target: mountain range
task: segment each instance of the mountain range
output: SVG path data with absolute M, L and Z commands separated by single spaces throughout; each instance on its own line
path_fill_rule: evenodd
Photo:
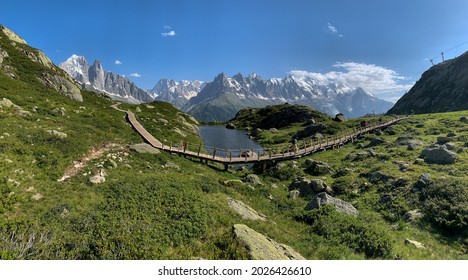
M 191 98 L 196 96 L 204 87 L 206 83 L 198 80 L 190 81 L 186 80 L 178 81 L 167 79 L 162 79 L 148 92 L 154 96 L 156 101 L 164 101 L 172 104 L 179 109 L 186 105 L 186 104 Z
M 467 52 L 453 59 L 447 60 L 433 66 L 428 70 L 422 74 L 421 78 L 416 83 L 403 97 L 398 100 L 394 107 L 389 110 L 388 114 L 429 113 L 455 111 L 464 110 L 468 110 L 468 52 Z
M 245 77 L 240 73 L 228 78 L 223 72 L 203 88 L 198 95 L 190 99 L 182 109 L 192 115 L 204 121 L 225 121 L 233 118 L 239 110 L 248 107 L 262 107 L 268 105 L 287 103 L 306 105 L 330 115 L 334 115 L 341 112 L 348 117 L 357 117 L 372 113 L 384 113 L 394 104 L 390 102 L 379 99 L 359 88 L 350 87 L 343 83 L 331 82 L 311 77 L 294 75 L 279 79 L 264 80 L 255 73 Z
M 162 79 L 150 90 L 139 89 L 132 81 L 123 76 L 104 71 L 98 59 L 90 66 L 84 57 L 73 55 L 60 65 L 69 75 L 82 84 L 83 88 L 105 92 L 112 98 L 129 103 L 145 103 L 155 100 L 168 102 L 203 121 L 226 121 L 234 117 L 239 110 L 249 107 L 262 107 L 268 105 L 287 103 L 306 105 L 330 115 L 342 113 L 349 117 L 357 117 L 372 113 L 384 113 L 392 107 L 393 103 L 379 99 L 361 88 L 351 87 L 345 84 L 307 76 L 293 75 L 283 78 L 276 78 L 265 80 L 254 73 L 246 77 L 239 73 L 233 76 L 229 77 L 222 73 L 215 77 L 212 82 Z
M 58 66 L 66 71 L 69 75 L 81 84 L 84 89 L 97 91 L 106 93 L 108 95 L 113 99 L 128 103 L 135 104 L 150 102 L 155 98 L 146 91 L 141 89 L 129 79 L 123 76 L 115 74 L 111 72 L 104 71 L 101 63 L 98 59 L 94 61 L 93 65 L 90 65 L 85 58 L 74 54 L 64 62 L 63 62 Z

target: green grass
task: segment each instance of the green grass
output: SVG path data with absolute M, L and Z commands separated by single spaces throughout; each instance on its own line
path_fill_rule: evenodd
M 138 154 L 129 150 L 127 145 L 143 141 L 127 123 L 124 114 L 111 108 L 113 101 L 98 94 L 83 91 L 84 102 L 77 102 L 43 86 L 35 77 L 42 69 L 10 48 L 12 54 L 8 63 L 22 66 L 14 68 L 19 79 L 11 79 L 0 69 L 0 98 L 7 98 L 32 114 L 28 116 L 18 116 L 14 109 L 0 108 L 0 244 L 0 259 L 248 259 L 248 253 L 232 236 L 232 225 L 242 223 L 280 243 L 288 244 L 308 259 L 467 259 L 466 208 L 466 189 L 468 158 L 465 144 L 468 140 L 468 125 L 457 120 L 468 112 L 458 112 L 414 116 L 395 125 L 382 133 L 386 143 L 373 147 L 378 156 L 346 159 L 349 154 L 359 154 L 375 135 L 367 135 L 339 149 L 325 151 L 287 163 L 284 170 L 269 169 L 266 174 L 258 174 L 264 184 L 251 187 L 245 184 L 222 184 L 226 180 L 243 178 L 253 170 L 221 172 L 222 166 L 205 164 L 165 152 L 155 155 Z M 143 125 L 157 138 L 168 144 L 183 140 L 196 145 L 201 141 L 193 129 L 194 121 L 167 103 L 154 102 L 146 105 L 120 105 L 122 109 L 132 110 Z M 358 218 L 351 218 L 330 209 L 308 212 L 303 210 L 308 200 L 301 198 L 293 200 L 288 197 L 288 187 L 297 175 L 322 179 L 335 190 L 335 196 L 353 204 L 359 211 Z M 417 160 L 423 148 L 450 132 L 457 134 L 453 139 L 459 159 L 452 165 L 426 164 Z M 291 137 L 304 128 L 300 122 L 281 128 L 276 134 L 264 130 L 258 139 L 266 146 L 288 146 Z M 107 143 L 118 144 L 98 158 L 93 160 L 74 177 L 64 182 L 56 182 L 68 168 L 94 148 L 100 148 Z M 267 222 L 245 220 L 228 207 L 227 197 L 240 200 L 267 216 Z M 314 177 L 307 174 L 307 158 L 327 163 L 334 172 Z M 342 124 L 323 116 L 322 121 L 330 127 L 324 134 L 332 135 L 351 128 L 359 123 L 359 118 Z M 415 191 L 411 188 L 422 173 L 428 173 L 437 184 L 426 193 Z M 425 143 L 413 151 L 396 145 L 396 138 L 403 134 L 407 134 Z M 402 214 L 411 209 L 421 209 L 427 216 L 409 224 L 402 221 Z M 104 168 L 107 175 L 104 184 L 92 185 L 89 178 Z M 369 173 L 380 171 L 394 178 L 388 181 L 370 180 Z M 423 250 L 413 248 L 404 244 L 405 237 L 422 242 L 428 248 Z M 47 130 L 55 130 L 67 133 L 68 137 L 64 139 L 51 135 Z M 399 171 L 398 160 L 410 165 L 406 172 Z M 351 169 L 345 176 L 336 176 L 336 172 L 344 168 Z M 178 165 L 179 169 L 163 167 L 168 162 Z M 381 198 L 389 194 L 392 200 L 384 204 Z M 109 158 L 117 162 L 117 167 L 111 166 Z M 65 109 L 65 116 L 55 109 Z

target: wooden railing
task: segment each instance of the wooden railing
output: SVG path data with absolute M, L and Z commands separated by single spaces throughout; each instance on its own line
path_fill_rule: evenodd
M 352 141 L 361 135 L 365 134 L 378 129 L 387 127 L 405 118 L 400 116 L 384 122 L 375 122 L 365 127 L 355 128 L 346 132 L 331 136 L 325 137 L 322 140 L 310 138 L 299 141 L 296 146 L 291 145 L 291 147 L 278 150 L 278 148 L 256 149 L 230 149 L 218 147 L 209 147 L 181 141 L 177 143 L 162 143 L 147 131 L 138 121 L 132 112 L 119 109 L 118 104 L 111 106 L 115 109 L 126 113 L 128 121 L 139 134 L 151 145 L 156 148 L 186 156 L 197 158 L 204 160 L 222 163 L 226 165 L 233 164 L 250 163 L 272 161 L 282 161 L 297 158 L 327 149 L 333 149 Z

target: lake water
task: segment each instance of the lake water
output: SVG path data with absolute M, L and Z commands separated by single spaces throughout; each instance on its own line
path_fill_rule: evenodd
M 215 147 L 221 150 L 226 149 L 237 150 L 242 149 L 257 150 L 261 150 L 262 146 L 253 140 L 249 138 L 246 131 L 228 129 L 223 126 L 199 126 L 199 132 L 204 146 Z

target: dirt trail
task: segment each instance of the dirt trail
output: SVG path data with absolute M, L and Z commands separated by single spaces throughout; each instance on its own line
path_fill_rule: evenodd
M 88 154 L 87 154 L 79 160 L 73 162 L 73 165 L 65 170 L 64 174 L 61 178 L 56 181 L 61 182 L 62 182 L 77 175 L 84 167 L 86 167 L 87 163 L 102 156 L 105 153 L 113 148 L 117 147 L 121 147 L 121 145 L 113 143 L 109 143 L 99 147 L 94 147 L 90 150 Z

